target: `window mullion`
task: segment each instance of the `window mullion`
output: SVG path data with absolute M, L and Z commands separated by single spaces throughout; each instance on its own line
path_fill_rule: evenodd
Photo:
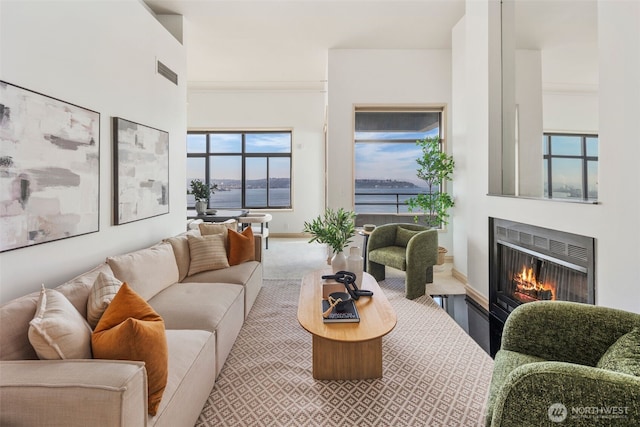
M 241 170 L 242 168 L 241 175 L 242 199 L 242 207 L 243 209 L 247 206 L 246 199 L 246 195 L 247 191 L 246 186 L 246 162 L 247 158 L 246 153 L 246 133 L 242 132 L 242 154 Z
M 267 202 L 266 203 L 267 207 L 270 207 L 271 203 L 270 202 L 270 157 L 266 155 L 266 189 L 267 195 L 266 193 L 267 198 Z

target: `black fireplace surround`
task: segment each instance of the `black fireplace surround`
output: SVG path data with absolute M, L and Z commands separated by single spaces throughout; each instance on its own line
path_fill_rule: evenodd
M 554 300 L 571 301 L 591 304 L 595 304 L 595 238 L 554 230 L 497 218 L 489 218 L 489 295 L 490 351 L 492 358 L 500 347 L 502 332 L 505 322 L 511 311 L 521 304 L 543 300 Z

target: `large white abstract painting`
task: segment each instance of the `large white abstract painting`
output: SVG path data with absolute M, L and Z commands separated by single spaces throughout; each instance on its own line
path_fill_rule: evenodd
M 168 192 L 169 188 L 169 133 L 116 117 L 113 121 L 114 145 L 114 163 L 115 167 L 114 178 L 115 207 L 114 212 L 115 224 L 122 224 L 164 214 L 169 212 Z
M 0 80 L 0 252 L 99 231 L 99 156 L 100 114 L 96 112 L 16 86 Z

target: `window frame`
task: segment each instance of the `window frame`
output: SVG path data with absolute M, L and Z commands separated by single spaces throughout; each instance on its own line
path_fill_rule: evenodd
M 547 185 L 545 189 L 547 193 L 546 198 L 553 199 L 553 172 L 552 167 L 553 163 L 553 159 L 569 159 L 580 160 L 582 197 L 578 200 L 588 202 L 597 202 L 599 197 L 593 198 L 589 198 L 589 170 L 588 172 L 589 162 L 594 162 L 599 163 L 599 156 L 587 155 L 587 139 L 592 138 L 598 139 L 598 152 L 599 150 L 599 135 L 595 133 L 573 133 L 551 132 L 543 132 L 543 164 L 546 164 L 547 170 Z M 579 155 L 557 154 L 553 154 L 552 149 L 552 137 L 579 137 L 581 154 Z M 556 200 L 565 200 L 563 198 Z
M 293 182 L 292 172 L 293 172 L 293 129 L 271 129 L 269 130 L 191 130 L 187 131 L 187 135 L 205 135 L 205 152 L 190 153 L 187 149 L 187 159 L 194 158 L 204 158 L 205 178 L 204 182 L 211 182 L 211 169 L 210 162 L 213 157 L 241 157 L 241 207 L 229 206 L 216 206 L 216 208 L 227 209 L 280 210 L 292 209 L 293 202 L 292 198 L 293 194 L 292 190 Z M 266 158 L 266 197 L 267 203 L 263 206 L 247 206 L 246 193 L 247 177 L 246 160 L 250 158 Z M 290 182 L 289 191 L 289 203 L 287 206 L 275 205 L 270 205 L 270 179 L 270 158 L 289 158 L 289 178 Z M 247 135 L 256 134 L 282 134 L 284 133 L 289 134 L 289 141 L 290 143 L 289 152 L 246 152 L 246 139 Z M 218 134 L 237 134 L 241 135 L 241 151 L 232 153 L 226 152 L 217 152 L 211 149 L 210 136 Z M 187 209 L 192 209 L 196 206 L 187 202 Z
M 416 139 L 406 139 L 382 140 L 366 139 L 360 140 L 356 139 L 356 115 L 359 113 L 436 113 L 439 115 L 438 122 L 438 135 L 440 142 L 440 150 L 446 150 L 446 117 L 447 107 L 443 104 L 434 104 L 430 105 L 396 106 L 390 105 L 384 106 L 378 105 L 374 106 L 360 105 L 354 106 L 353 113 L 353 131 L 352 135 L 353 149 L 353 200 L 354 212 L 358 205 L 378 205 L 382 206 L 387 205 L 396 205 L 395 213 L 385 212 L 361 212 L 362 215 L 375 214 L 404 215 L 409 215 L 414 216 L 417 214 L 409 211 L 405 212 L 401 212 L 401 206 L 407 206 L 406 200 L 406 196 L 415 196 L 415 194 L 404 193 L 400 192 L 390 193 L 386 195 L 396 195 L 396 202 L 378 203 L 357 203 L 355 198 L 359 195 L 356 190 L 356 182 L 357 168 L 355 152 L 357 144 L 395 143 L 404 144 L 416 144 Z M 442 182 L 439 186 L 439 191 L 446 192 L 446 183 Z M 418 168 L 416 164 L 416 173 Z

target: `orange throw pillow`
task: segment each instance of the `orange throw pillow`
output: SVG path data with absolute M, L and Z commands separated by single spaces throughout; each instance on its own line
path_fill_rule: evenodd
M 153 310 L 149 304 L 124 282 L 97 324 L 91 339 L 93 354 L 94 358 L 101 359 L 143 361 L 147 372 L 148 394 L 148 413 L 155 416 L 167 383 L 168 359 L 168 350 L 163 319 Z
M 241 234 L 233 230 L 229 230 L 228 234 L 229 248 L 229 266 L 237 265 L 249 261 L 253 261 L 255 258 L 255 242 L 253 233 L 251 227 L 247 227 Z

